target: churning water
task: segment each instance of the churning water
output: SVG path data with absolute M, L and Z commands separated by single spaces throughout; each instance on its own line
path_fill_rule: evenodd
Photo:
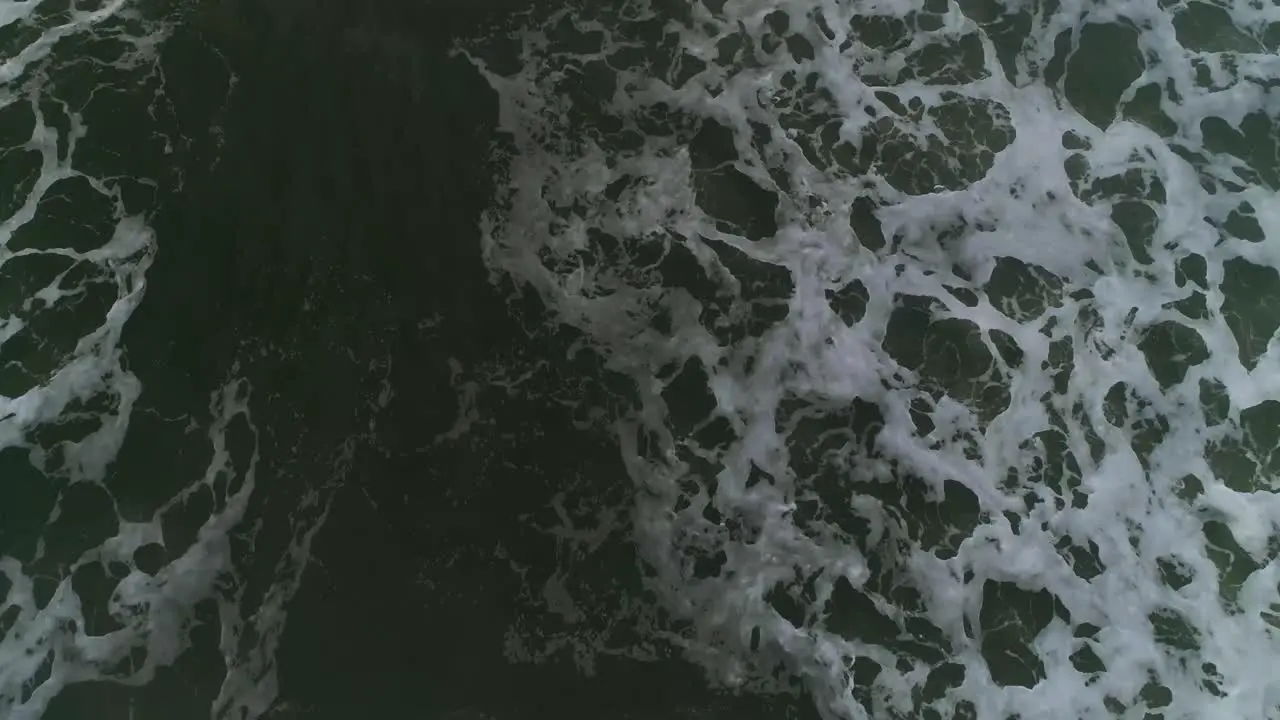
M 1261 0 L 1008 0 L 635 0 L 540 9 L 508 18 L 504 30 L 457 39 L 455 50 L 497 95 L 497 191 L 480 219 L 482 256 L 494 287 L 546 308 L 546 333 L 567 332 L 625 386 L 609 404 L 576 412 L 582 426 L 609 432 L 631 483 L 622 505 L 595 508 L 634 542 L 643 589 L 614 610 L 635 613 L 641 640 L 673 644 L 717 685 L 757 693 L 801 691 L 825 718 L 1280 718 L 1280 6 Z M 87 107 L 118 91 L 154 96 L 138 125 L 171 111 L 157 52 L 182 19 L 151 19 L 127 1 L 81 9 L 5 0 L 0 100 L 3 384 L 3 481 L 112 490 L 110 471 L 145 383 L 129 369 L 120 334 L 143 298 L 150 261 L 167 240 L 146 223 L 156 184 L 180 188 L 188 136 L 147 134 L 126 148 L 85 146 Z M 237 554 L 256 550 L 232 541 L 254 502 L 259 455 L 249 382 L 232 372 L 188 429 L 207 443 L 208 464 L 146 518 L 114 507 L 110 536 L 67 561 L 47 598 L 36 598 L 45 544 L 68 532 L 59 515 L 14 518 L 0 506 L 0 537 L 21 523 L 36 527 L 33 548 L 0 547 L 8 585 L 0 660 L 0 718 L 36 718 L 65 686 L 98 678 L 143 684 L 186 649 L 199 602 L 213 598 L 226 673 L 210 711 L 214 717 L 262 717 L 277 699 L 274 650 L 333 494 L 314 493 L 278 551 L 253 613 L 244 612 Z M 104 608 L 117 627 L 95 632 L 74 581 L 81 568 L 107 568 L 119 579 Z M 206 496 L 198 532 L 179 548 L 165 534 L 165 517 Z M 583 615 L 554 574 L 535 594 L 570 620 Z M 521 384 L 507 368 L 455 388 L 460 396 Z M 451 430 L 421 444 L 486 432 L 484 416 L 460 411 Z M 149 176 L 121 178 L 110 153 L 146 153 Z M 140 548 L 170 547 L 158 567 L 140 568 Z M 514 629 L 508 656 L 531 655 Z M 201 127 L 216 149 L 221 130 L 207 117 Z
M 500 98 L 502 127 L 510 136 L 506 190 L 485 220 L 487 262 L 529 286 L 639 388 L 640 404 L 617 431 L 636 491 L 636 543 L 653 570 L 652 587 L 673 614 L 691 625 L 686 647 L 721 681 L 744 685 L 796 674 L 826 717 L 1107 717 L 1154 711 L 1169 717 L 1276 717 L 1280 710 L 1279 499 L 1280 347 L 1273 342 L 1280 315 L 1280 94 L 1280 9 L 1273 5 L 1144 2 L 723 2 L 565 11 L 517 33 L 520 64 L 505 70 L 474 57 Z

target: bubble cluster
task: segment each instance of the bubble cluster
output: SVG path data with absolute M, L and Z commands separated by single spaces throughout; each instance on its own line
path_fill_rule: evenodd
M 688 628 L 680 642 L 720 683 L 781 690 L 798 678 L 825 717 L 1110 717 L 1147 712 L 1169 717 L 1267 717 L 1280 711 L 1280 686 L 1268 669 L 1280 652 L 1280 508 L 1275 428 L 1280 426 L 1280 203 L 1278 9 L 1264 3 L 847 1 L 638 1 L 531 15 L 505 38 L 470 41 L 464 49 L 499 97 L 506 186 L 483 221 L 489 268 L 536 291 L 558 322 L 582 330 L 610 368 L 631 378 L 642 404 L 619 425 L 619 442 L 635 487 L 634 530 L 654 594 Z

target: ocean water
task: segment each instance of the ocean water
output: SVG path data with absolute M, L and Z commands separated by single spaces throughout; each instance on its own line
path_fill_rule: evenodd
M 1280 718 L 1280 65 L 1280 6 L 1260 0 L 977 0 L 308 2 L 0 0 L 0 719 L 587 718 L 1023 718 Z

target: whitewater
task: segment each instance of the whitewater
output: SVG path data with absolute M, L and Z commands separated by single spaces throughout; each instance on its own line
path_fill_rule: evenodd
M 484 222 L 489 267 L 536 291 L 558 322 L 580 329 L 612 368 L 632 378 L 640 401 L 616 429 L 635 489 L 634 534 L 663 607 L 693 628 L 679 639 L 717 683 L 781 691 L 796 677 L 826 718 L 1280 717 L 1277 437 L 1280 415 L 1278 143 L 1280 9 L 1263 3 L 1077 2 L 760 2 L 730 0 L 570 8 L 514 30 L 506 60 L 476 42 L 465 49 L 499 96 L 507 188 Z
M 673 645 L 725 691 L 806 696 L 825 720 L 869 718 L 1280 718 L 1280 120 L 1280 7 L 1260 0 L 808 0 L 630 0 L 512 9 L 501 32 L 458 39 L 456 49 L 497 97 L 496 194 L 480 221 L 483 257 L 494 289 L 513 290 L 512 309 L 538 298 L 548 334 L 567 328 L 628 386 L 610 406 L 580 413 L 584 424 L 611 435 L 629 481 L 625 524 L 645 593 L 621 606 L 653 641 Z M 237 367 L 208 394 L 208 411 L 174 419 L 202 449 L 154 512 L 128 507 L 116 463 L 146 389 L 121 341 L 165 241 L 150 224 L 158 188 L 180 193 L 195 135 L 219 136 L 216 117 L 149 134 L 147 174 L 127 172 L 91 141 L 113 93 L 129 90 L 154 99 L 123 125 L 161 128 L 178 116 L 158 51 L 189 18 L 188 7 L 163 18 L 128 0 L 85 5 L 0 1 L 0 481 L 58 493 L 47 515 L 0 511 L 0 593 L 0 720 L 37 720 L 67 686 L 99 680 L 143 687 L 191 647 L 193 633 L 213 627 L 222 671 L 210 718 L 269 718 L 281 707 L 275 653 L 337 489 L 329 484 L 306 494 L 270 552 L 256 549 L 262 501 L 256 388 Z M 66 562 L 47 548 L 72 535 L 88 501 L 108 528 Z M 498 368 L 464 390 L 515 392 L 517 371 Z M 356 444 L 376 441 L 371 430 L 334 450 L 334 478 L 350 468 Z M 486 430 L 464 403 L 449 439 Z M 61 225 L 47 221 L 70 206 L 78 219 Z M 195 512 L 192 532 L 173 530 Z

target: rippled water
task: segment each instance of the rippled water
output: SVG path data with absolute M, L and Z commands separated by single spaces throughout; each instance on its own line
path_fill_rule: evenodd
M 757 2 L 729 0 L 405 5 L 68 3 L 0 4 L 0 284 L 5 319 L 0 326 L 0 566 L 7 578 L 0 647 L 0 717 L 536 717 L 1109 718 L 1280 718 L 1280 486 L 1280 7 L 1260 2 Z

